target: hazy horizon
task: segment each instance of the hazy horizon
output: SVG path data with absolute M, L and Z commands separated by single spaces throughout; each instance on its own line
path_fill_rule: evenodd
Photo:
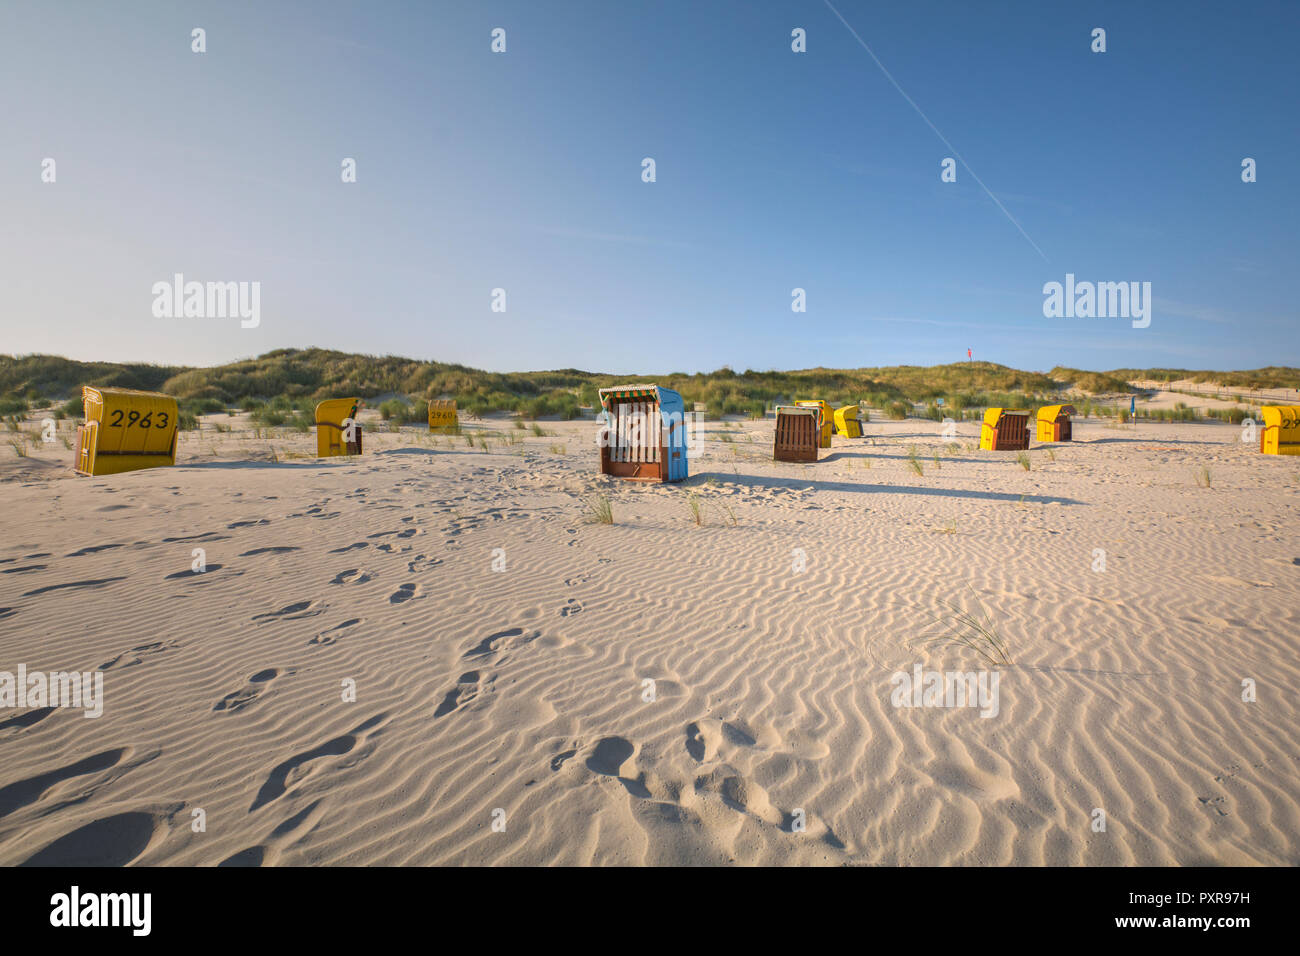
M 728 367 L 739 376 L 745 372 L 768 373 L 794 373 L 820 371 L 853 371 L 875 368 L 915 367 L 928 368 L 966 364 L 966 360 L 930 363 L 903 362 L 886 365 L 839 366 L 822 365 L 791 367 L 778 366 L 750 367 L 719 366 L 711 369 L 651 368 L 638 371 L 608 370 L 598 367 L 560 366 L 529 368 L 486 368 L 440 358 L 398 353 L 371 353 L 334 350 L 378 358 L 391 357 L 413 361 L 465 366 L 473 370 L 493 374 L 529 374 L 566 371 L 570 370 L 592 375 L 667 376 L 676 374 L 695 375 L 710 375 Z M 146 364 L 166 367 L 211 368 L 260 359 L 262 355 L 245 355 L 218 362 L 197 364 L 120 359 L 89 358 L 59 353 L 24 353 L 8 356 L 19 360 L 28 355 L 48 355 L 84 363 L 100 361 L 122 364 Z M 1069 368 L 1084 372 L 1105 373 L 1138 367 L 1124 366 L 1093 368 L 1067 365 L 1064 361 L 1043 367 L 1012 366 L 990 359 L 974 359 L 976 363 L 1002 365 L 1015 371 L 1046 375 L 1056 368 Z M 1275 364 L 1266 366 L 1242 367 L 1209 367 L 1163 366 L 1167 368 L 1194 373 L 1225 373 L 1257 371 L 1269 367 L 1288 368 L 1292 366 Z M 304 351 L 315 349 L 330 350 L 327 346 L 309 345 L 276 347 Z M 1147 366 L 1141 368 L 1154 369 L 1162 366 Z

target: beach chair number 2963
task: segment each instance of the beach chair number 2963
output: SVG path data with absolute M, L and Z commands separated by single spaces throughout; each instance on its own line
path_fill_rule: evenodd
M 142 415 L 136 410 L 125 411 L 121 409 L 115 409 L 111 411 L 109 427 L 126 427 L 138 426 L 144 428 L 154 427 L 163 428 L 168 427 L 169 417 L 166 412 L 158 412 L 158 422 L 153 421 L 153 411 Z M 126 420 L 124 426 L 123 422 L 124 416 Z

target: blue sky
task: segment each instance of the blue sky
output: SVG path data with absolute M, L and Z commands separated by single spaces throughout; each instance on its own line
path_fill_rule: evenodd
M 934 364 L 974 357 L 1028 369 L 1300 365 L 1295 292 L 1300 143 L 1296 57 L 1300 3 L 831 2 L 963 159 L 956 184 L 940 182 L 940 161 L 952 154 L 823 0 L 655 2 L 87 3 L 6 1 L 0 8 L 0 285 L 0 352 L 205 365 L 305 345 L 460 362 L 497 371 L 573 367 L 616 373 Z M 1072 273 L 1081 280 L 1152 282 L 1152 325 L 1135 330 L 1127 319 L 1044 319 L 1042 286 Z M 154 318 L 152 285 L 180 272 L 189 280 L 261 282 L 261 325 L 243 330 L 236 319 Z M 971 169 L 1025 230 L 1028 241 L 976 182 Z M 357 159 L 357 183 L 340 182 L 342 158 Z M 1242 157 L 1258 161 L 1258 182 L 1241 182 Z M 1092 28 L 1106 28 L 1107 53 L 1090 52 Z M 191 28 L 206 29 L 207 53 L 191 53 Z M 807 313 L 791 313 L 791 289 L 806 289 Z M 492 28 L 506 29 L 507 52 L 490 52 Z M 807 53 L 791 52 L 793 28 L 807 30 Z M 506 289 L 507 312 L 490 311 L 492 289 Z M 43 158 L 56 159 L 57 182 L 41 183 Z M 657 182 L 641 182 L 642 158 L 655 158 Z

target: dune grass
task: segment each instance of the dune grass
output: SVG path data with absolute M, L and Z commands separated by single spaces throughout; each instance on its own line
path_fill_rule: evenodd
M 1031 471 L 1031 461 L 1029 455 L 1025 452 L 1021 452 L 1017 454 L 1016 462 L 1026 471 Z
M 696 493 L 690 492 L 687 496 L 687 505 L 691 515 L 694 524 L 698 527 L 702 527 L 704 523 L 704 513 L 703 504 Z
M 1004 640 L 988 611 L 976 595 L 975 600 L 980 609 L 980 616 L 963 610 L 954 603 L 943 602 L 952 613 L 949 617 L 936 619 L 932 624 L 949 628 L 945 633 L 931 638 L 926 643 L 947 646 L 960 646 L 974 651 L 991 666 L 1009 665 L 1013 663 Z
M 588 502 L 589 508 L 588 520 L 592 523 L 611 525 L 615 523 L 612 510 L 612 505 L 608 497 L 603 494 L 598 494 L 591 497 Z

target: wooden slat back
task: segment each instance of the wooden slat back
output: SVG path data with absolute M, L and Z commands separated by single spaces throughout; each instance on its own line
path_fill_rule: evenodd
M 610 461 L 651 464 L 660 462 L 662 458 L 660 443 L 662 436 L 659 404 L 655 402 L 622 402 L 613 405 L 614 425 L 611 436 Z

